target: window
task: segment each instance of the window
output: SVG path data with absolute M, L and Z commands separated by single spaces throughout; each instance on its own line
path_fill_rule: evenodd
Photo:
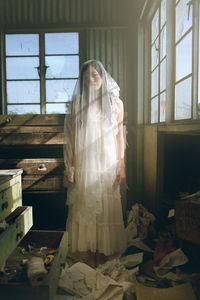
M 175 120 L 183 119 L 187 119 L 191 118 L 192 106 L 192 12 L 192 5 L 190 8 L 188 5 L 189 0 L 181 0 L 176 2 L 175 9 L 175 16 L 176 20 L 175 25 L 176 25 L 175 36 L 175 58 L 176 62 L 175 91 Z
M 144 65 L 149 75 L 147 80 L 150 84 L 145 84 L 145 103 L 147 110 L 146 118 L 145 122 L 154 123 L 165 122 L 167 114 L 167 122 L 183 120 L 194 120 L 200 118 L 200 67 L 199 63 L 200 57 L 200 5 L 199 1 L 181 0 L 175 0 L 169 1 L 165 0 L 161 0 L 158 5 L 154 4 L 154 8 L 150 9 L 146 15 L 148 22 L 142 24 L 147 28 L 146 35 L 148 42 L 145 44 L 151 46 L 145 48 L 145 52 L 150 54 L 145 56 L 146 61 Z
M 165 116 L 166 94 L 166 0 L 162 0 L 160 7 L 156 11 L 151 24 L 151 123 L 157 123 L 159 119 L 160 122 L 165 121 Z
M 33 34 L 5 34 L 5 54 L 6 60 L 5 69 L 6 97 L 5 101 L 8 114 L 41 113 L 65 113 L 68 109 L 68 104 L 71 102 L 73 90 L 79 73 L 79 36 L 77 32 L 72 32 L 68 33 L 55 33 Z

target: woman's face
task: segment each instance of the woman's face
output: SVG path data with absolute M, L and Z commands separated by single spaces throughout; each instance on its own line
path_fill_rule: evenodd
M 84 82 L 87 88 L 92 87 L 96 90 L 96 91 L 100 89 L 102 85 L 102 78 L 100 74 L 98 72 L 93 66 L 89 66 L 87 70 L 85 71 L 84 78 Z

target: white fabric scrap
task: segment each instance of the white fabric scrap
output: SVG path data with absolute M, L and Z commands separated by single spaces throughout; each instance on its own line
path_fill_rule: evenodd
M 158 266 L 154 266 L 154 270 L 157 276 L 161 277 L 165 277 L 166 273 L 168 273 L 168 271 L 174 267 L 176 267 L 184 264 L 188 262 L 188 259 L 181 249 L 180 248 L 166 255 L 161 261 Z
M 139 252 L 139 253 L 129 255 L 121 258 L 121 262 L 128 268 L 131 268 L 140 264 L 143 260 L 143 252 Z
M 154 252 L 151 248 L 144 243 L 140 238 L 137 238 L 133 239 L 129 239 L 128 244 L 129 248 L 131 246 L 133 246 L 141 250 L 148 252 Z
M 124 292 L 123 289 L 123 285 L 117 282 L 108 276 L 103 275 L 99 270 L 96 270 L 83 263 L 79 262 L 74 264 L 71 268 L 67 268 L 62 271 L 61 277 L 59 281 L 59 287 L 61 288 L 75 297 L 85 297 L 85 299 L 106 300 L 122 300 Z

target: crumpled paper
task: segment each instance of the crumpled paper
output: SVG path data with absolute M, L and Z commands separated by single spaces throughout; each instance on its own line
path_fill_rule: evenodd
M 133 239 L 137 237 L 143 239 L 147 237 L 149 225 L 155 221 L 155 216 L 149 212 L 148 211 L 144 206 L 138 203 L 134 204 L 128 215 L 127 222 L 127 226 L 126 230 L 128 242 L 128 246 L 130 246 Z
M 59 282 L 59 287 L 61 288 L 71 295 L 75 297 L 89 297 L 84 299 L 105 300 L 122 300 L 123 296 L 123 285 L 117 282 L 108 276 L 103 275 L 100 271 L 94 269 L 83 263 L 79 262 L 73 265 L 69 268 L 65 268 L 62 273 Z
M 174 267 L 176 267 L 184 264 L 188 262 L 188 258 L 187 257 L 180 248 L 179 248 L 174 251 L 166 255 L 161 261 L 158 266 L 154 266 L 154 270 L 155 272 L 158 277 L 166 277 L 166 275 L 170 269 L 171 270 Z

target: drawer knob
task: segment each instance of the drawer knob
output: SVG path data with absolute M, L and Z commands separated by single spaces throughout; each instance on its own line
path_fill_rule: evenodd
M 16 241 L 17 241 L 23 237 L 23 232 L 22 231 L 16 234 Z
M 46 171 L 47 169 L 45 165 L 46 164 L 41 164 L 40 166 L 39 164 L 38 170 L 41 171 Z
M 8 207 L 8 202 L 4 202 L 1 207 L 1 209 L 2 211 Z

